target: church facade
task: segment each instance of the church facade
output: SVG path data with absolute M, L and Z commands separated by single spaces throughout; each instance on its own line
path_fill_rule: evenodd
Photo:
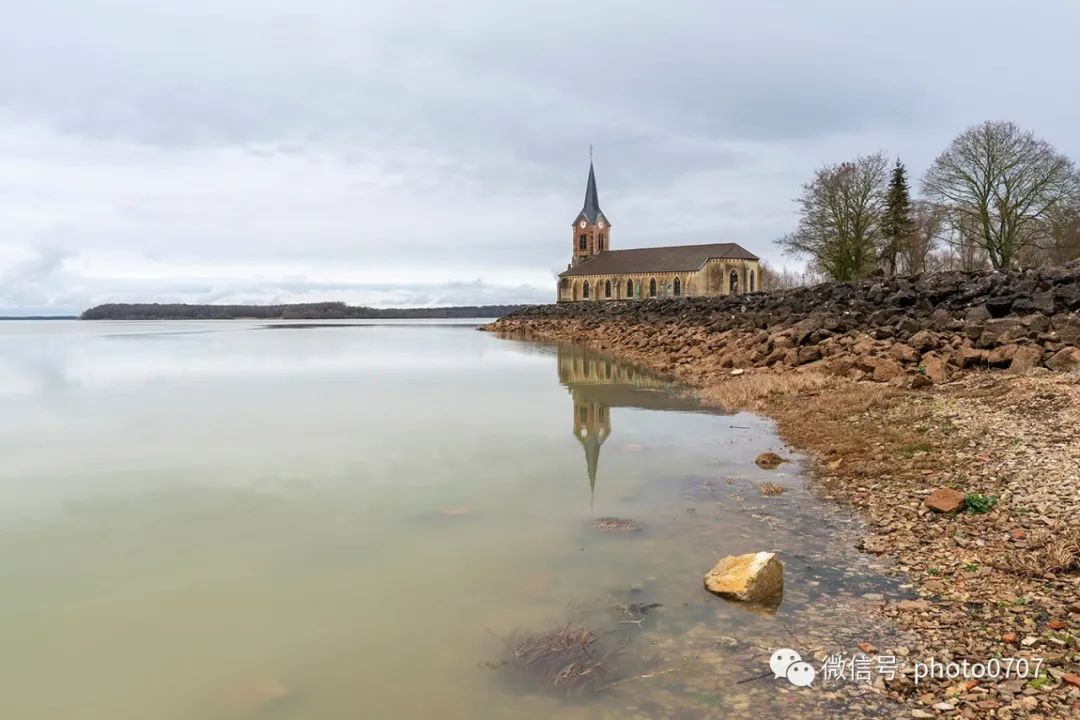
M 590 164 L 584 206 L 573 222 L 571 262 L 566 270 L 558 275 L 557 302 L 629 300 L 729 295 L 755 291 L 760 284 L 759 258 L 735 243 L 724 243 L 615 250 L 610 249 L 611 225 L 599 206 L 594 167 Z

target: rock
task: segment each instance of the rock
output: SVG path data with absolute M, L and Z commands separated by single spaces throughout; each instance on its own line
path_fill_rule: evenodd
M 744 374 L 745 370 L 741 368 L 739 368 L 731 370 L 730 375 L 735 376 L 739 376 Z
M 936 337 L 930 331 L 924 330 L 920 330 L 911 336 L 908 340 L 908 345 L 921 352 L 925 352 L 935 348 L 938 344 Z
M 872 378 L 877 382 L 887 382 L 901 374 L 902 369 L 898 363 L 892 360 L 883 358 L 879 358 L 872 364 L 874 365 Z
M 926 377 L 936 384 L 942 383 L 948 381 L 948 373 L 946 364 L 938 356 L 931 354 L 927 354 L 922 357 L 921 364 Z
M 722 597 L 747 602 L 768 605 L 778 605 L 783 595 L 783 565 L 773 552 L 759 552 L 736 556 L 728 556 L 719 561 L 704 577 L 704 585 L 707 590 Z
M 1057 352 L 1045 361 L 1046 367 L 1059 372 L 1068 372 L 1080 367 L 1080 350 L 1074 348 L 1066 347 Z
M 1016 374 L 1020 375 L 1028 373 L 1034 368 L 1040 365 L 1043 352 L 1040 347 L 1031 345 L 1018 346 L 1014 353 L 1010 364 L 1008 370 L 1012 374 Z
M 889 350 L 890 354 L 897 360 L 903 363 L 915 363 L 919 358 L 919 352 L 912 346 L 902 343 L 896 343 Z
M 982 334 L 984 329 L 984 325 L 991 317 L 990 311 L 984 306 L 977 306 L 969 309 L 966 314 L 964 320 L 964 331 L 968 338 L 975 340 L 979 338 Z
M 860 542 L 858 546 L 862 551 L 872 554 L 884 554 L 889 548 L 889 544 L 887 536 L 866 536 Z
M 921 612 L 929 610 L 931 606 L 931 602 L 924 600 L 902 600 L 896 603 L 896 608 L 902 611 L 914 611 Z
M 1052 322 L 1053 330 L 1063 342 L 1070 344 L 1080 344 L 1080 316 L 1060 314 L 1053 317 Z
M 986 365 L 989 359 L 989 351 L 967 347 L 961 347 L 952 354 L 952 361 L 957 367 L 964 368 L 973 366 Z
M 910 711 L 911 718 L 926 719 L 932 718 L 935 716 L 933 714 L 919 709 L 914 709 Z
M 1005 366 L 1009 364 L 1018 349 L 1018 345 L 1011 343 L 1006 345 L 1002 345 L 992 349 L 989 354 L 988 359 L 988 363 L 993 366 Z
M 1035 314 L 1027 315 L 1022 318 L 1023 324 L 1033 332 L 1037 334 L 1048 333 L 1051 329 L 1051 321 L 1044 314 L 1035 313 Z
M 763 452 L 756 457 L 755 462 L 761 468 L 770 470 L 775 468 L 785 461 L 782 457 L 772 452 Z
M 989 320 L 985 323 L 983 331 L 978 339 L 978 344 L 984 348 L 1016 341 L 1028 337 L 1030 331 L 1021 320 L 1011 317 L 1002 317 Z
M 924 503 L 929 509 L 939 513 L 951 513 L 960 511 L 966 506 L 965 494 L 950 488 L 942 487 L 934 490 L 925 500 Z
M 1062 676 L 1062 681 L 1074 687 L 1080 688 L 1080 675 L 1075 674 L 1066 672 Z

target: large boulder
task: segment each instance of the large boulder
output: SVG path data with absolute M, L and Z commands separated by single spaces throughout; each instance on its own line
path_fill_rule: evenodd
M 779 605 L 783 594 L 783 565 L 774 552 L 758 552 L 736 556 L 728 556 L 719 561 L 704 577 L 704 585 L 707 590 L 722 597 L 734 600 L 765 605 Z

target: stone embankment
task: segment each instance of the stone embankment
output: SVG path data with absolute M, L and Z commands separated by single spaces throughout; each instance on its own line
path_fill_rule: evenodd
M 858 546 L 865 552 L 890 557 L 919 598 L 863 595 L 875 609 L 914 635 L 913 642 L 880 649 L 888 657 L 984 662 L 989 658 L 1019 658 L 1042 666 L 1037 677 L 928 680 L 916 686 L 908 674 L 866 691 L 908 705 L 911 717 L 1030 719 L 1080 718 L 1080 496 L 1076 493 L 1080 467 L 1080 262 L 1053 269 L 970 274 L 947 273 L 901 278 L 884 278 L 727 298 L 573 303 L 532 307 L 507 316 L 485 328 L 527 338 L 584 344 L 695 384 L 704 401 L 729 409 L 749 408 L 772 416 L 785 440 L 811 454 L 815 489 L 862 511 L 867 533 Z M 845 716 L 879 716 L 862 702 L 846 706 Z M 774 467 L 781 457 L 758 459 L 761 467 Z M 859 652 L 873 653 L 870 643 L 859 643 Z
M 1066 266 L 1039 270 L 975 273 L 948 272 L 916 276 L 883 278 L 721 298 L 686 298 L 677 300 L 603 301 L 532 306 L 502 318 L 486 329 L 552 340 L 577 342 L 648 361 L 649 366 L 681 375 L 705 377 L 727 369 L 763 367 L 811 369 L 851 379 L 919 385 L 944 382 L 959 371 L 975 368 L 1000 368 L 1023 374 L 1040 367 L 1061 372 L 1080 368 L 1080 261 Z

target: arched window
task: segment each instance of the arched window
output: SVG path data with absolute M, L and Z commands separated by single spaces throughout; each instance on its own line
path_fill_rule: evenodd
M 598 250 L 604 250 L 605 236 L 601 232 L 598 237 Z
M 737 294 L 738 290 L 738 274 L 736 270 L 732 270 L 730 274 L 729 280 L 730 294 Z
M 586 245 L 587 243 L 585 234 L 581 234 L 579 238 L 579 250 L 586 250 Z
M 673 284 L 673 295 L 677 297 L 681 295 L 681 282 L 679 277 L 675 277 Z
M 657 284 L 655 278 L 651 278 L 649 285 L 649 297 L 655 298 L 657 295 Z
M 605 298 L 612 298 L 612 285 L 610 279 L 605 281 Z
M 590 286 L 587 280 L 583 282 L 583 288 L 582 295 L 584 299 L 588 299 L 590 296 Z
M 749 273 L 749 288 L 748 288 L 751 293 L 755 291 L 755 279 L 754 272 L 752 269 Z
M 633 280 L 628 280 L 626 288 L 626 297 L 631 300 L 634 296 L 634 291 Z

